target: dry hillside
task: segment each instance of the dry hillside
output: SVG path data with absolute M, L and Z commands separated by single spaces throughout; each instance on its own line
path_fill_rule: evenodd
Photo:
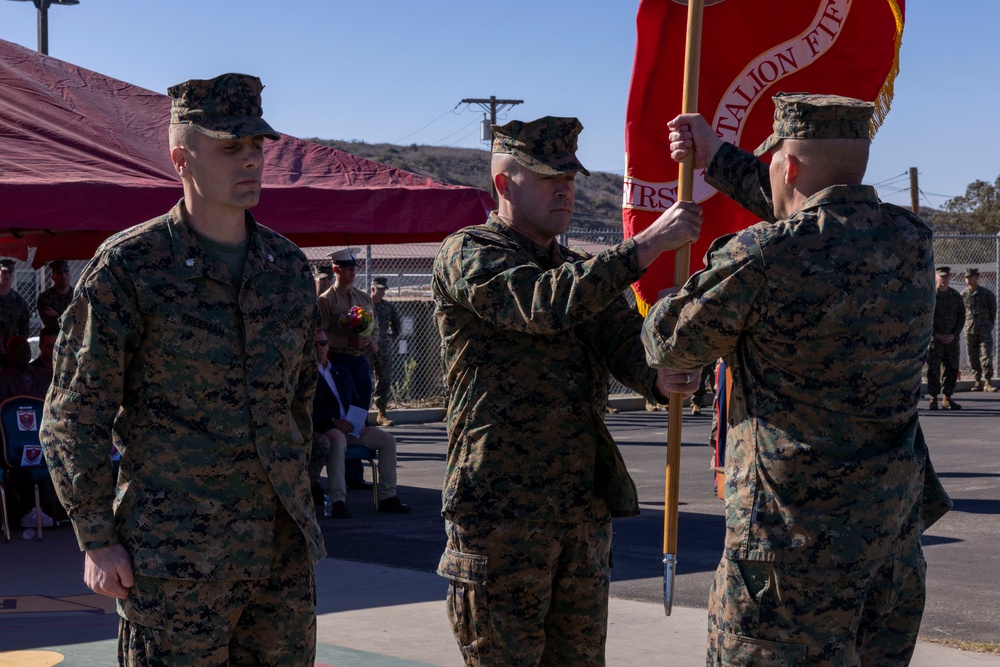
M 389 144 L 372 144 L 354 141 L 311 139 L 318 143 L 391 166 L 428 176 L 443 182 L 472 186 L 487 189 L 489 185 L 489 153 L 484 150 L 440 147 L 414 144 L 404 146 Z M 580 175 L 577 180 L 576 212 L 574 218 L 574 226 L 586 227 L 621 226 L 621 198 L 622 176 L 605 172 L 592 172 L 589 177 Z

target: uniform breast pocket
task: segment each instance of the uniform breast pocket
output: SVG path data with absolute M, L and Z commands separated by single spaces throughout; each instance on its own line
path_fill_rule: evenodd
M 147 359 L 147 379 L 149 407 L 158 408 L 211 432 L 218 411 L 227 404 L 234 405 L 240 400 L 240 388 L 232 381 L 233 341 L 218 335 L 176 322 L 167 321 L 153 358 Z

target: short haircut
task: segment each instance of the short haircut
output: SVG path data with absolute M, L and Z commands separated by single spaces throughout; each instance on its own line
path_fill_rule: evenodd
M 499 173 L 515 174 L 523 168 L 522 166 L 513 155 L 506 153 L 493 153 L 491 159 L 491 176 L 495 177 Z
M 168 136 L 169 140 L 169 147 L 171 150 L 176 146 L 190 147 L 193 136 L 198 133 L 193 124 L 183 123 L 169 124 Z
M 786 153 L 795 156 L 810 168 L 820 170 L 828 174 L 839 183 L 850 184 L 860 184 L 866 171 L 870 150 L 870 141 L 866 139 L 829 138 L 804 140 L 794 139 L 782 140 L 786 147 Z

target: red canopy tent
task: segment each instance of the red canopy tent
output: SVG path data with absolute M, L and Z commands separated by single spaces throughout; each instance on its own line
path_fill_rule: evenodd
M 55 258 L 87 259 L 108 235 L 166 212 L 182 195 L 181 184 L 170 163 L 166 146 L 170 98 L 0 40 L 0 254 L 27 260 L 29 247 L 36 247 L 35 267 Z M 252 210 L 258 220 L 304 247 L 324 245 L 439 241 L 456 229 L 483 221 L 492 204 L 489 194 L 477 188 L 451 185 L 283 134 L 281 141 L 266 143 L 262 202 Z

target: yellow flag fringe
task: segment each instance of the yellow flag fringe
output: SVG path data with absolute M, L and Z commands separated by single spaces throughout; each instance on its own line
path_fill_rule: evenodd
M 894 81 L 900 70 L 900 61 L 899 57 L 904 23 L 903 15 L 897 0 L 887 0 L 894 17 L 896 26 L 895 49 L 893 63 L 877 97 L 874 101 L 875 109 L 871 125 L 871 134 L 873 138 L 887 115 L 894 95 Z

